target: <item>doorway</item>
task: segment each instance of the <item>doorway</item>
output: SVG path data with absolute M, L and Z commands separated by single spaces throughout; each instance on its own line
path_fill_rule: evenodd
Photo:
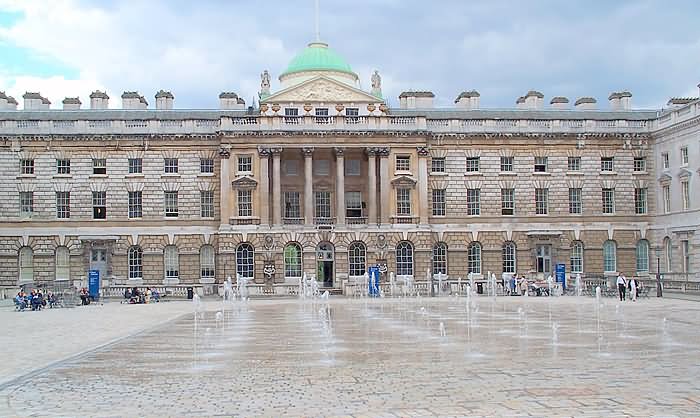
M 333 287 L 334 265 L 334 246 L 329 242 L 320 242 L 316 250 L 317 260 L 317 281 L 322 282 L 323 287 Z
M 537 245 L 536 250 L 536 265 L 537 273 L 544 273 L 542 274 L 547 275 L 552 272 L 551 265 L 551 245 Z
M 106 277 L 107 270 L 106 261 L 106 249 L 99 249 L 93 248 L 91 251 L 90 266 L 90 270 L 99 270 L 99 275 L 101 281 Z

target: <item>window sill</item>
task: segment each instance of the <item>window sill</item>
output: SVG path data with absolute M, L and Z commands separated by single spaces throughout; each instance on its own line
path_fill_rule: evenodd
M 646 171 L 633 171 L 633 175 L 646 175 L 649 173 Z
M 517 176 L 518 173 L 511 171 L 506 172 L 502 171 L 500 173 L 499 171 L 499 176 Z
M 414 174 L 410 171 L 398 171 L 398 170 L 394 172 L 394 176 L 411 176 Z
M 32 179 L 36 178 L 36 175 L 34 174 L 21 174 L 16 176 L 16 179 Z
M 605 176 L 614 176 L 618 174 L 617 172 L 613 171 L 600 171 L 600 175 Z
M 584 172 L 580 171 L 568 171 L 567 170 L 566 175 L 571 176 L 584 176 Z
M 163 177 L 170 177 L 179 178 L 180 176 L 180 174 L 178 173 L 164 173 L 160 176 Z
M 444 172 L 431 172 L 430 175 L 432 176 L 436 176 L 440 177 L 444 176 L 448 176 L 448 173 Z
M 201 172 L 197 174 L 197 177 L 214 177 L 215 175 L 215 173 L 201 173 Z
M 91 178 L 108 178 L 108 175 L 106 174 L 92 174 L 87 177 Z
M 144 178 L 144 174 L 142 173 L 130 173 L 125 175 L 125 178 Z
M 464 172 L 464 176 L 468 177 L 473 176 L 483 176 L 483 173 L 479 171 L 474 171 L 476 172 Z
M 244 176 L 253 177 L 253 175 L 252 171 L 237 171 L 236 174 L 236 176 Z M 316 175 L 315 172 L 314 175 Z
M 72 175 L 70 174 L 57 174 L 53 175 L 53 178 L 72 178 Z

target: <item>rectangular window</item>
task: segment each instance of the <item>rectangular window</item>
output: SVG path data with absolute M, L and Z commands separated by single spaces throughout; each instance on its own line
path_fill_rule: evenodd
M 203 218 L 214 218 L 214 191 L 200 191 L 200 216 Z
M 20 216 L 31 216 L 33 212 L 33 192 L 19 192 L 20 208 Z
M 214 173 L 214 160 L 210 158 L 201 158 L 200 161 L 200 173 Z
M 683 273 L 686 273 L 690 272 L 690 252 L 689 241 L 687 240 L 681 240 L 681 246 L 683 261 Z
M 647 214 L 647 188 L 635 188 L 635 214 Z
M 395 160 L 396 164 L 396 171 L 410 171 L 410 156 L 405 156 L 397 155 Z
M 56 160 L 57 168 L 57 174 L 70 174 L 70 159 L 58 159 Z
M 331 218 L 331 193 L 327 191 L 318 191 L 314 193 L 315 213 L 315 218 Z
M 106 219 L 106 191 L 92 191 L 93 219 Z
M 432 189 L 432 216 L 445 216 L 446 212 L 445 189 Z
M 321 124 L 326 124 L 330 123 L 328 108 L 316 108 L 315 111 L 316 119 L 316 123 Z
M 614 193 L 615 189 L 611 188 L 602 188 L 602 212 L 605 214 L 613 214 L 615 211 L 615 198 Z
M 569 214 L 582 214 L 582 188 L 569 188 Z
M 536 215 L 544 215 L 548 214 L 548 189 L 544 188 L 535 188 L 535 195 Z
M 568 171 L 580 171 L 581 169 L 581 157 L 573 156 L 575 157 L 568 157 Z
M 362 217 L 362 209 L 361 192 L 357 191 L 349 191 L 345 193 L 346 217 L 351 218 L 357 218 Z
M 164 191 L 165 215 L 167 217 L 178 217 L 178 191 Z
M 547 172 L 548 167 L 547 165 L 548 161 L 548 157 L 535 157 L 534 171 L 537 172 Z
M 178 159 L 176 158 L 165 158 L 164 161 L 164 172 L 167 174 L 171 174 L 178 173 L 179 168 L 178 165 Z
M 445 158 L 443 157 L 433 157 L 431 161 L 431 172 L 434 173 L 444 173 L 445 171 Z
M 106 159 L 102 158 L 98 159 L 94 159 L 92 160 L 93 166 L 93 174 L 96 175 L 106 175 Z
M 237 190 L 238 215 L 240 217 L 248 217 L 252 216 L 252 190 Z
M 662 189 L 664 210 L 664 213 L 670 213 L 671 209 L 670 196 L 670 187 L 669 185 L 665 185 Z
M 359 118 L 359 108 L 347 108 L 345 109 L 346 121 L 347 123 L 354 124 L 359 123 L 360 119 Z
M 238 155 L 237 160 L 238 172 L 247 173 L 253 172 L 252 171 L 252 156 L 250 155 Z
M 467 215 L 473 216 L 480 215 L 480 189 L 467 189 Z
M 346 158 L 344 167 L 346 176 L 360 176 L 361 165 L 361 161 L 356 159 L 347 159 Z
M 284 120 L 285 124 L 299 124 L 300 122 L 299 118 L 298 117 L 298 108 L 285 108 L 285 116 Z
M 468 157 L 466 160 L 466 171 L 469 172 L 478 172 L 480 167 L 480 158 L 478 157 Z
M 646 158 L 644 157 L 635 157 L 634 160 L 634 172 L 645 172 L 646 170 Z
M 298 108 L 285 108 L 285 116 L 295 117 L 298 116 Z
M 669 158 L 669 154 L 667 153 L 662 153 L 662 164 L 664 169 L 669 169 L 670 165 Z
M 131 174 L 141 174 L 142 172 L 142 159 L 140 158 L 129 158 L 128 161 L 128 173 Z
M 579 243 L 575 243 L 571 249 L 571 255 L 570 259 L 571 267 L 571 273 L 583 273 L 583 246 Z
M 400 188 L 396 190 L 397 198 L 397 216 L 411 216 L 411 190 L 407 188 Z
M 515 189 L 511 188 L 505 188 L 501 190 L 501 197 L 502 215 L 514 215 L 515 195 Z
M 514 157 L 500 157 L 500 171 L 503 172 L 512 172 L 514 168 Z
M 32 159 L 21 159 L 20 162 L 20 174 L 23 175 L 33 175 L 34 173 L 34 160 Z
M 56 215 L 58 219 L 66 219 L 70 218 L 70 192 L 56 192 Z
M 299 192 L 284 192 L 284 218 L 300 218 L 300 209 Z
M 688 165 L 689 160 L 688 149 L 687 147 L 682 147 L 681 150 L 681 164 L 685 166 L 686 165 Z
M 601 171 L 606 172 L 610 172 L 614 171 L 614 158 L 612 157 L 601 157 Z
M 128 194 L 128 215 L 129 219 L 133 219 L 142 218 L 142 191 L 129 191 Z
M 288 176 L 298 176 L 298 161 L 296 160 L 286 160 L 283 162 L 284 170 L 285 174 Z
M 686 180 L 681 182 L 682 200 L 683 206 L 683 210 L 688 210 L 690 207 L 690 197 L 689 182 Z
M 313 175 L 325 177 L 330 175 L 330 160 L 313 160 Z

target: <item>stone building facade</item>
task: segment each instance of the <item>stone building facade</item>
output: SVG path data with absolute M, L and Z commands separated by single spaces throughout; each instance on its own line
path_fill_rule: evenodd
M 371 93 L 360 90 L 356 73 L 324 44 L 314 43 L 300 53 L 280 76 L 281 90 L 271 93 L 268 72 L 262 74 L 259 108 L 247 108 L 234 92 L 221 93 L 219 110 L 186 111 L 173 109 L 173 94 L 159 90 L 154 111 L 138 92 L 122 94 L 123 110 L 110 109 L 106 92 L 93 92 L 89 109 L 82 110 L 79 98 L 66 98 L 63 110 L 52 110 L 39 93 L 27 93 L 22 111 L 14 99 L 0 93 L 0 220 L 0 287 L 13 288 L 22 283 L 84 280 L 89 270 L 96 270 L 112 283 L 143 285 L 190 285 L 210 287 L 237 273 L 258 283 L 296 283 L 303 272 L 314 273 L 322 286 L 337 288 L 363 274 L 369 265 L 380 264 L 402 281 L 409 276 L 419 281 L 438 273 L 465 278 L 470 272 L 479 280 L 489 272 L 545 277 L 561 262 L 568 272 L 586 276 L 653 275 L 659 246 L 684 255 L 670 258 L 663 271 L 686 271 L 696 276 L 700 266 L 698 173 L 700 104 L 696 98 L 660 111 L 631 110 L 629 92 L 610 94 L 609 109 L 599 110 L 594 98 L 579 98 L 571 109 L 566 98 L 556 96 L 545 109 L 543 94 L 533 91 L 518 99 L 514 110 L 480 109 L 478 91 L 462 92 L 451 109 L 434 108 L 432 92 L 403 92 L 397 108 L 388 108 L 382 96 L 380 75 L 373 74 Z M 673 154 L 667 166 L 662 154 Z M 688 157 L 679 154 L 684 143 Z M 685 201 L 681 187 L 689 187 Z

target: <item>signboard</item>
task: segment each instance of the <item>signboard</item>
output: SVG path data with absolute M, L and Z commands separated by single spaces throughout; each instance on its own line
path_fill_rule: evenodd
M 99 298 L 100 283 L 99 270 L 90 270 L 88 277 L 88 290 L 90 295 L 94 300 L 98 300 Z
M 379 289 L 380 271 L 379 266 L 373 266 L 368 268 L 368 273 L 369 277 L 368 284 L 368 294 L 372 296 L 379 296 Z
M 565 291 L 566 289 L 566 273 L 565 264 L 556 264 L 556 282 L 562 284 L 562 290 Z

